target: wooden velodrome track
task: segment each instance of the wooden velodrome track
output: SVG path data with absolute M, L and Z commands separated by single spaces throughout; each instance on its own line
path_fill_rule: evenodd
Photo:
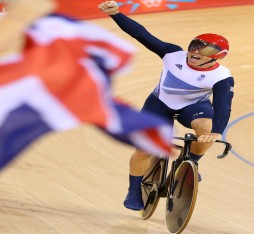
M 0 233 L 17 234 L 56 234 L 60 233 L 69 234 L 149 234 L 167 233 L 164 218 L 165 199 L 161 199 L 155 214 L 148 220 L 144 221 L 138 218 L 138 214 L 124 208 L 122 203 L 128 189 L 128 166 L 129 158 L 134 149 L 114 141 L 91 127 L 85 126 L 79 129 L 59 134 L 52 134 L 40 140 L 30 148 L 1 174 L 0 191 Z M 233 150 L 226 159 L 218 160 L 215 156 L 220 150 L 214 146 L 202 161 L 199 168 L 204 180 L 200 183 L 197 203 L 191 221 L 183 233 L 190 234 L 250 234 L 254 233 L 254 119 L 254 97 L 253 93 L 254 83 L 253 77 L 254 71 L 253 59 L 254 49 L 253 41 L 254 33 L 254 5 L 241 6 L 150 14 L 131 16 L 145 26 L 154 34 L 163 40 L 179 44 L 186 49 L 190 40 L 199 33 L 214 32 L 224 35 L 229 39 L 231 47 L 229 55 L 221 62 L 230 68 L 236 82 L 234 102 L 229 127 L 225 133 L 226 140 L 232 143 Z M 158 82 L 161 67 L 160 60 L 157 56 L 148 51 L 131 38 L 122 32 L 111 19 L 106 18 L 92 21 L 114 32 L 137 46 L 138 52 L 135 57 L 132 70 L 125 75 L 115 80 L 114 93 L 122 97 L 137 108 L 141 107 L 144 100 Z M 176 124 L 176 134 L 181 135 L 187 130 Z

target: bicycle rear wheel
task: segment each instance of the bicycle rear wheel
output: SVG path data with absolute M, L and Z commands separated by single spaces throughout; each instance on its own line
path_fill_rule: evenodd
M 151 217 L 156 209 L 157 206 L 159 202 L 160 197 L 158 195 L 159 189 L 162 183 L 165 179 L 165 176 L 167 171 L 168 159 L 153 158 L 151 169 L 146 173 L 142 182 L 142 196 L 144 204 L 144 209 L 139 212 L 141 218 L 143 219 L 147 219 Z
M 166 217 L 166 224 L 168 231 L 172 234 L 179 234 L 184 230 L 188 223 L 192 215 L 194 209 L 197 196 L 198 188 L 198 170 L 196 164 L 190 160 L 186 160 L 188 161 L 183 161 L 177 169 L 174 178 L 172 186 L 171 195 L 169 191 L 167 196 L 165 213 Z

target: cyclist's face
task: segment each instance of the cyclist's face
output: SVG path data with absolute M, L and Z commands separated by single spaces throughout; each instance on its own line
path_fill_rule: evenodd
M 211 60 L 211 58 L 209 57 L 203 56 L 200 54 L 198 49 L 192 51 L 188 51 L 187 56 L 187 61 L 190 66 L 200 68 L 200 65 L 207 62 Z M 211 63 L 209 63 L 202 66 L 202 68 L 207 68 L 213 66 L 215 62 Z

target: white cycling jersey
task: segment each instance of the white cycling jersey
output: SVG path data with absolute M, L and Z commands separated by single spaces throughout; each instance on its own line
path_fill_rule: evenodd
M 193 69 L 187 65 L 186 60 L 187 53 L 184 51 L 179 51 L 175 52 L 166 54 L 163 58 L 163 69 L 159 83 L 152 93 L 156 96 L 170 108 L 177 110 L 189 105 L 199 102 L 204 101 L 209 99 L 212 93 L 212 89 L 215 83 L 216 83 L 231 76 L 230 71 L 224 66 L 220 65 L 216 68 L 212 70 L 205 70 L 199 71 Z

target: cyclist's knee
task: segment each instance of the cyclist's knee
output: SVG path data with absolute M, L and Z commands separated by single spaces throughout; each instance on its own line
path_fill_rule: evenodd
M 132 160 L 136 160 L 140 161 L 145 160 L 151 157 L 151 154 L 148 153 L 140 150 L 138 148 L 134 153 L 131 158 Z
M 196 119 L 191 122 L 191 126 L 192 128 L 195 132 L 197 136 L 208 134 L 210 134 L 212 129 L 212 121 L 211 119 L 201 118 L 200 119 Z

